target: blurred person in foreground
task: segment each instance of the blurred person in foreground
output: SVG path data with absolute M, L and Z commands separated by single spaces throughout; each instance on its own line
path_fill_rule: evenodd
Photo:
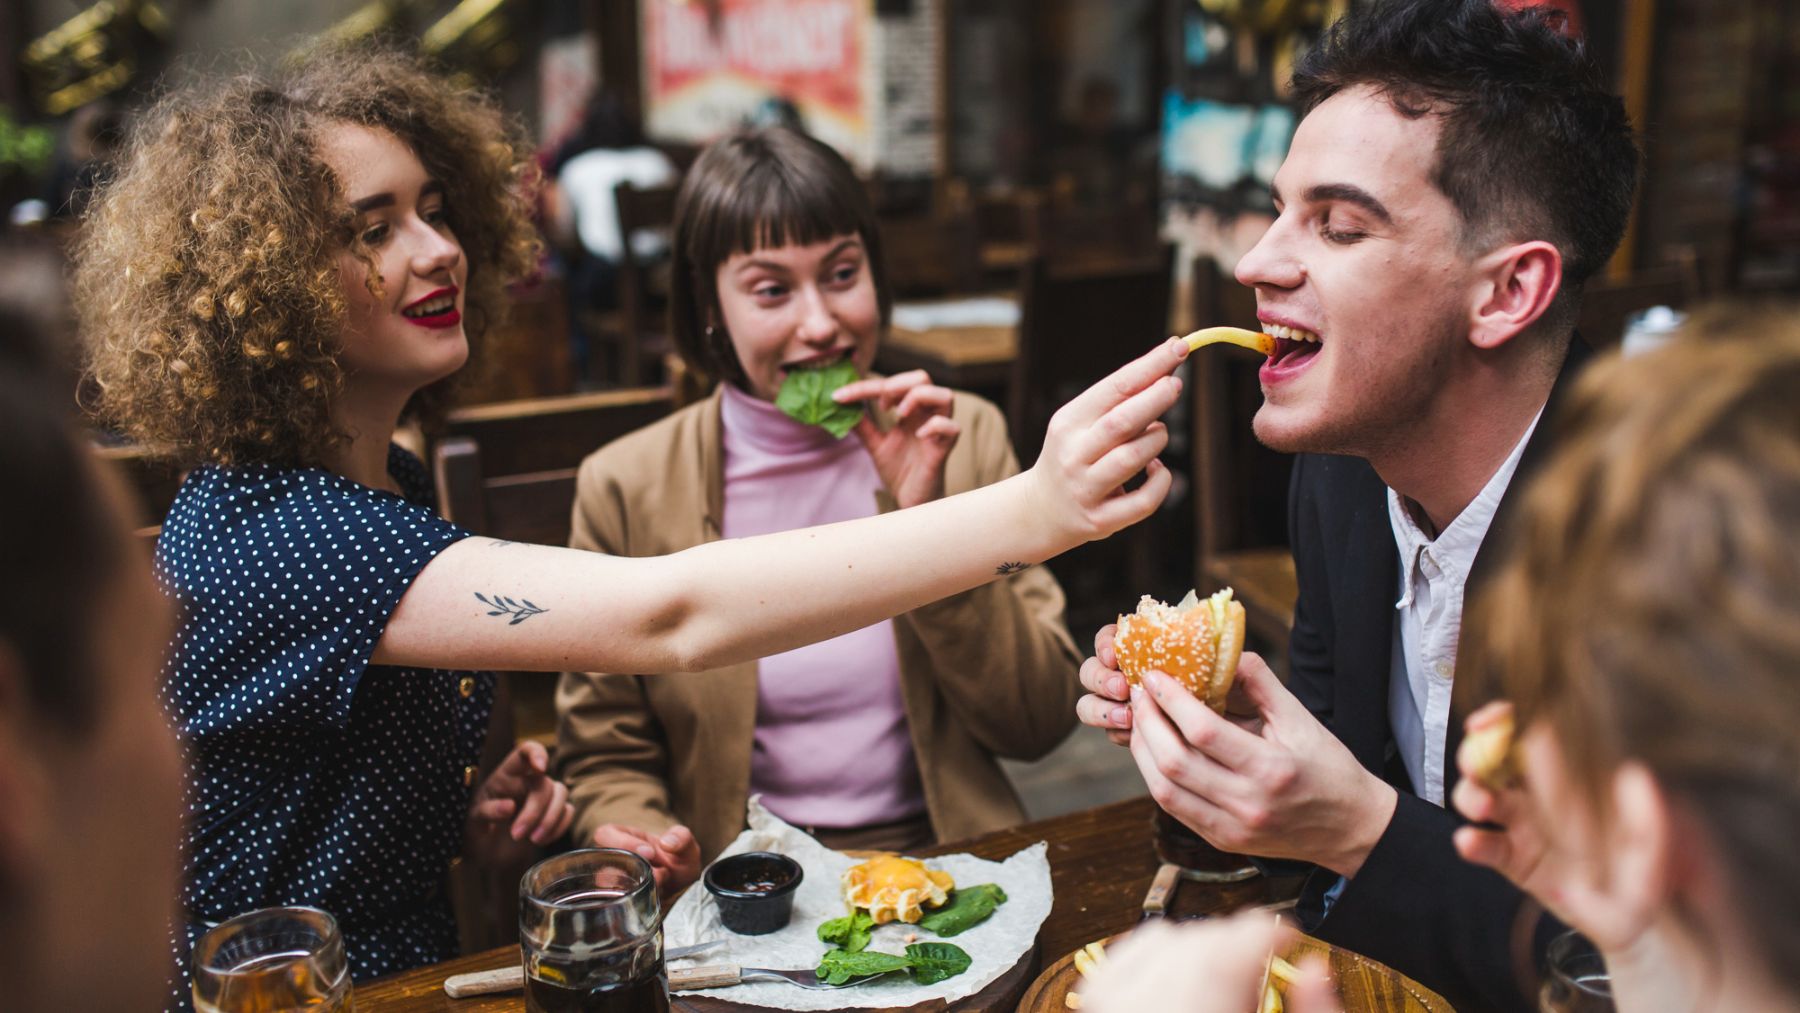
M 1527 478 L 1553 450 L 1556 438 L 1540 422 L 1576 378 L 1587 353 L 1574 332 L 1583 287 L 1618 247 L 1632 202 L 1638 159 L 1624 107 L 1586 53 L 1541 12 L 1504 13 L 1488 0 L 1396 0 L 1354 8 L 1301 63 L 1293 85 L 1304 116 L 1272 187 L 1277 219 L 1235 270 L 1256 291 L 1259 322 L 1280 340 L 1262 372 L 1255 436 L 1275 449 L 1297 453 L 1289 496 L 1289 527 L 1298 585 L 1285 686 L 1257 656 L 1244 655 L 1231 705 L 1235 720 L 1213 714 L 1160 674 L 1129 708 L 1107 628 L 1083 672 L 1082 720 L 1129 739 L 1140 773 L 1161 806 L 1222 850 L 1310 865 L 1297 910 L 1309 933 L 1396 967 L 1461 1008 L 1527 1010 L 1536 1002 L 1518 990 L 1510 956 L 1524 896 L 1502 877 L 1458 860 L 1450 839 L 1461 821 L 1447 808 L 1462 720 L 1480 702 L 1455 675 L 1464 601 L 1485 579 Z
M 1465 749 L 1454 804 L 1475 823 L 1456 832 L 1456 848 L 1468 860 L 1499 870 L 1600 947 L 1620 1013 L 1800 1010 L 1800 851 L 1800 526 L 1800 312 L 1736 308 L 1698 316 L 1675 343 L 1637 359 L 1608 361 L 1589 370 L 1555 425 L 1563 446 L 1527 490 L 1512 541 L 1471 613 L 1479 619 L 1465 643 L 1465 676 L 1504 697 L 1469 717 L 1470 734 L 1510 718 L 1520 731 L 1512 752 L 1516 782 L 1484 788 L 1475 756 Z M 1251 1005 L 1205 1005 L 1249 991 L 1278 937 L 1266 917 L 1240 916 L 1227 922 L 1143 934 L 1114 949 L 1107 977 L 1084 992 L 1086 1010 L 1130 1010 L 1144 996 L 1167 1008 L 1247 1010 Z M 1337 1009 L 1314 976 L 1291 1013 Z
M 153 582 L 147 554 L 129 535 L 129 494 L 85 448 L 71 423 L 73 375 L 65 370 L 62 352 L 33 315 L 0 304 L 0 485 L 0 625 L 0 976 L 7 1010 L 134 1011 L 155 1009 L 166 978 L 166 951 L 159 941 L 174 910 L 181 830 L 180 769 L 175 737 L 157 700 L 160 668 L 173 614 Z
M 1643 357 L 1609 363 L 1585 379 L 1564 421 L 1566 445 L 1530 489 L 1513 551 L 1475 608 L 1480 620 L 1467 648 L 1470 674 L 1503 698 L 1470 717 L 1470 731 L 1512 715 L 1520 783 L 1495 790 L 1465 775 L 1453 801 L 1472 824 L 1455 835 L 1462 856 L 1505 873 L 1605 953 L 1620 1011 L 1800 1010 L 1800 653 L 1800 310 L 1735 307 L 1697 316 L 1671 346 Z

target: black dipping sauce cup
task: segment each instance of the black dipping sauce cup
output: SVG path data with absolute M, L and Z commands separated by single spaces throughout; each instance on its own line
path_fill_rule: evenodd
M 744 935 L 768 934 L 785 927 L 791 919 L 794 896 L 803 878 L 803 868 L 788 856 L 767 852 L 750 852 L 719 859 L 706 870 L 703 883 L 717 903 L 722 923 L 726 929 Z

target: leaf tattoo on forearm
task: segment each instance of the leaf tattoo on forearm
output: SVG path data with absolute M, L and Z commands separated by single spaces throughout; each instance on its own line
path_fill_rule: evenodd
M 475 597 L 490 609 L 487 616 L 513 616 L 507 625 L 517 625 L 526 619 L 550 610 L 538 606 L 526 599 L 517 600 L 496 594 L 491 598 L 475 592 Z

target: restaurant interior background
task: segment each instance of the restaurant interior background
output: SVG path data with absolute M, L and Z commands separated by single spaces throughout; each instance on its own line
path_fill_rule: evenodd
M 65 247 L 77 231 L 81 184 L 102 171 L 109 146 L 160 77 L 233 67 L 248 53 L 269 57 L 316 34 L 410 38 L 467 78 L 496 89 L 521 120 L 547 168 L 579 128 L 592 95 L 617 103 L 680 168 L 706 139 L 743 122 L 792 121 L 841 149 L 864 174 L 881 219 L 894 287 L 903 305 L 878 365 L 930 368 L 939 381 L 980 391 L 1006 409 L 1022 459 L 1030 459 L 1050 407 L 1137 348 L 1192 325 L 1249 323 L 1254 301 L 1229 275 L 1268 221 L 1268 185 L 1295 125 L 1283 84 L 1297 58 L 1349 0 L 109 0 L 9 0 L 0 11 L 0 207 L 8 208 L 7 241 Z M 1583 309 L 1583 334 L 1602 346 L 1657 325 L 1644 311 L 1728 293 L 1800 290 L 1800 7 L 1782 0 L 1543 0 L 1564 10 L 1625 96 L 1648 158 L 1628 240 Z M 602 441 L 657 417 L 695 392 L 668 352 L 662 321 L 663 265 L 624 246 L 616 292 L 572 309 L 566 284 L 583 251 L 553 240 L 538 278 L 517 290 L 518 307 L 492 368 L 470 386 L 448 432 L 422 442 L 448 516 L 483 533 L 558 542 L 565 538 L 574 465 Z M 1286 465 L 1248 435 L 1257 399 L 1253 364 L 1224 354 L 1205 357 L 1172 421 L 1176 492 L 1152 523 L 1057 561 L 1078 643 L 1145 591 L 1172 598 L 1191 585 L 1233 584 L 1249 602 L 1256 642 L 1274 650 L 1292 616 L 1292 569 L 1284 551 Z M 1016 772 L 1035 816 L 1142 791 L 1126 757 L 1094 736 L 1077 736 L 1056 758 Z M 96 440 L 139 481 L 150 536 L 181 476 L 150 449 L 119 445 L 97 430 Z M 616 212 L 627 231 L 667 224 L 668 191 L 620 191 Z M 524 734 L 547 732 L 547 679 L 519 705 Z M 593 336 L 595 353 L 581 376 L 571 361 L 569 331 L 577 324 Z

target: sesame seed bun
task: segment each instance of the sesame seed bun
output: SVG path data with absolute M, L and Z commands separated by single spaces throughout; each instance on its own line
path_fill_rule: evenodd
M 1202 601 L 1192 590 L 1177 606 L 1169 606 L 1146 594 L 1133 614 L 1120 615 L 1114 641 L 1119 667 L 1130 683 L 1137 685 L 1148 671 L 1159 670 L 1171 676 L 1216 711 L 1222 711 L 1235 676 L 1244 641 L 1246 615 L 1242 604 L 1232 598 L 1232 591 L 1229 587 Z

